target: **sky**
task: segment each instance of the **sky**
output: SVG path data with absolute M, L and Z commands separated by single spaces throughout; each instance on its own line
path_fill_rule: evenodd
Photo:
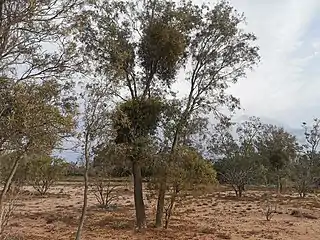
M 231 93 L 240 99 L 243 110 L 238 112 L 235 120 L 240 120 L 252 115 L 260 117 L 264 121 L 283 126 L 292 132 L 297 132 L 298 135 L 302 135 L 301 128 L 301 124 L 303 121 L 311 123 L 314 117 L 320 117 L 320 94 L 318 93 L 320 89 L 320 0 L 229 0 L 231 4 L 236 8 L 238 12 L 243 12 L 246 18 L 247 22 L 246 30 L 253 33 L 258 37 L 257 44 L 260 48 L 261 63 L 251 72 L 249 72 L 247 78 L 241 80 L 230 89 Z M 193 1 L 200 4 L 209 1 L 197 0 Z M 75 154 L 70 152 L 67 156 Z
M 320 117 L 320 42 L 320 0 L 231 0 L 230 2 L 239 12 L 243 12 L 247 20 L 246 30 L 254 33 L 258 38 L 257 43 L 260 48 L 261 61 L 258 67 L 248 74 L 247 78 L 240 81 L 234 86 L 230 90 L 235 96 L 240 98 L 242 107 L 245 109 L 237 114 L 253 115 L 274 120 L 292 128 L 299 128 L 302 121 L 311 122 L 314 117 Z M 198 0 L 194 2 L 204 2 Z

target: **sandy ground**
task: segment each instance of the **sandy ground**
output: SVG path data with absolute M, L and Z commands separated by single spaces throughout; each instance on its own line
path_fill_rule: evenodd
M 264 191 L 247 191 L 241 200 L 235 198 L 233 192 L 224 190 L 214 191 L 213 193 L 195 197 L 190 196 L 178 205 L 168 230 L 152 228 L 155 209 L 154 202 L 150 200 L 146 200 L 149 228 L 143 233 L 134 233 L 134 212 L 132 187 L 125 187 L 119 188 L 119 196 L 116 202 L 117 208 L 112 211 L 103 210 L 97 206 L 97 202 L 93 194 L 90 194 L 88 211 L 83 236 L 84 240 L 103 239 L 186 239 L 225 239 L 240 240 L 244 239 L 261 240 L 267 239 L 282 240 L 320 240 L 320 202 L 314 194 L 302 200 L 293 194 L 272 197 L 272 205 L 277 207 L 276 212 L 270 221 L 266 221 L 265 212 Z M 52 188 L 48 196 L 43 197 L 36 195 L 24 195 L 25 200 L 20 201 L 14 215 L 7 229 L 13 240 L 24 239 L 36 240 L 57 239 L 74 239 L 82 204 L 82 187 L 77 183 L 59 184 Z M 298 210 L 300 214 L 292 215 L 293 210 Z

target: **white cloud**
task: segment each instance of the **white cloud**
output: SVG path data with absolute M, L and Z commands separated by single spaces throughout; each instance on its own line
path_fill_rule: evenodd
M 320 60 L 316 53 L 319 51 L 319 42 L 313 42 L 308 36 L 308 29 L 313 22 L 320 8 L 320 1 L 316 0 L 301 1 L 299 0 L 262 0 L 258 1 L 248 0 L 244 1 L 234 0 L 230 2 L 240 11 L 244 11 L 248 24 L 248 30 L 254 32 L 258 38 L 258 44 L 261 49 L 262 62 L 256 70 L 248 74 L 248 78 L 239 82 L 236 86 L 232 87 L 231 92 L 241 99 L 242 105 L 245 109 L 247 114 L 254 115 L 266 116 L 280 120 L 289 125 L 298 125 L 301 121 L 310 119 L 298 119 L 299 117 L 312 116 L 312 112 L 305 113 L 306 105 L 320 98 L 315 95 L 320 86 L 315 80 L 315 76 L 310 71 L 310 64 Z

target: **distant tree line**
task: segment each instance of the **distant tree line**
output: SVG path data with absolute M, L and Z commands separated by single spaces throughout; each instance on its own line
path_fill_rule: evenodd
M 314 119 L 313 124 L 309 125 L 305 123 L 302 124 L 306 140 L 302 143 L 298 142 L 296 137 L 288 132 L 282 127 L 274 125 L 262 123 L 259 118 L 252 117 L 247 121 L 233 125 L 229 125 L 219 124 L 215 126 L 213 135 L 208 149 L 213 159 L 215 168 L 218 172 L 218 178 L 220 182 L 230 184 L 235 191 L 237 196 L 241 196 L 245 185 L 264 185 L 268 186 L 273 185 L 277 186 L 278 194 L 283 191 L 284 185 L 288 188 L 295 189 L 301 197 L 305 197 L 307 193 L 319 187 L 320 171 L 320 158 L 318 147 L 320 136 L 319 128 L 320 120 Z M 235 130 L 234 135 L 231 130 Z

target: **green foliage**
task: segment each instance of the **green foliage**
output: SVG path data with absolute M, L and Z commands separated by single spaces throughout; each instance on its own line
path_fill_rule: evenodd
M 215 131 L 211 137 L 209 149 L 215 161 L 215 165 L 218 171 L 219 179 L 231 185 L 237 196 L 241 197 L 245 186 L 260 176 L 259 160 L 259 156 L 255 146 L 255 142 L 261 132 L 262 126 L 260 119 L 256 118 L 250 118 L 249 120 L 238 124 L 236 128 L 236 138 L 232 134 L 232 129 L 230 123 L 220 123 L 215 126 Z
M 265 126 L 257 142 L 257 147 L 262 157 L 265 159 L 264 164 L 275 170 L 283 168 L 288 162 L 293 160 L 296 156 L 299 148 L 296 137 L 286 131 L 281 127 L 276 126 L 272 125 L 265 125 Z
M 12 89 L 8 93 L 4 87 L 0 94 L 1 98 L 6 100 L 0 103 L 0 110 L 7 114 L 0 115 L 0 150 L 4 151 L 8 150 L 28 152 L 50 151 L 60 143 L 62 138 L 70 134 L 74 127 L 75 104 L 73 98 L 64 98 L 65 87 L 54 81 L 47 81 L 38 84 L 33 82 L 27 83 L 22 82 L 15 84 L 11 81 L 7 81 L 8 86 Z
M 174 189 L 178 193 L 188 190 L 191 190 L 199 187 L 200 186 L 212 185 L 216 183 L 216 172 L 211 162 L 203 158 L 199 152 L 195 149 L 187 146 L 182 146 L 177 149 L 173 154 L 169 153 L 162 153 L 157 155 L 154 160 L 153 165 L 153 175 L 150 176 L 150 187 L 153 189 L 158 188 L 161 180 L 163 176 L 163 165 L 165 162 L 167 170 L 166 173 L 167 187 Z
M 3 232 L 3 229 L 8 216 L 5 209 L 5 200 L 9 190 L 20 178 L 25 178 L 20 173 L 26 158 L 31 154 L 48 154 L 61 142 L 63 137 L 71 133 L 74 126 L 74 100 L 70 92 L 65 96 L 70 84 L 62 84 L 62 79 L 69 83 L 71 75 L 75 72 L 76 63 L 72 61 L 74 54 L 74 44 L 65 38 L 69 15 L 79 2 L 78 0 L 67 0 L 63 1 L 49 0 L 42 1 L 6 0 L 0 2 L 0 14 L 1 18 L 0 31 L 1 35 L 0 54 L 0 157 L 10 155 L 1 166 L 1 179 L 5 174 L 6 178 L 0 195 L 0 236 Z
M 155 174 L 150 179 L 148 187 L 153 190 L 157 190 L 160 186 L 161 181 L 163 181 L 163 168 L 162 164 L 166 163 L 166 171 L 165 175 L 166 179 L 166 185 L 169 198 L 166 199 L 165 214 L 165 228 L 167 228 L 175 206 L 178 199 L 182 199 L 186 196 L 188 191 L 198 190 L 216 183 L 216 173 L 212 163 L 202 157 L 200 153 L 198 153 L 196 149 L 186 146 L 181 146 L 173 153 L 163 153 L 158 155 L 154 162 Z
M 269 160 L 271 167 L 273 170 L 278 171 L 284 168 L 289 159 L 288 158 L 284 153 L 278 150 L 272 153 L 271 154 Z
M 284 179 L 288 179 L 290 175 L 290 169 L 292 164 L 298 156 L 299 151 L 300 147 L 295 136 L 289 133 L 282 128 L 277 126 L 265 124 L 264 128 L 256 142 L 257 149 L 262 163 L 266 170 L 266 182 L 270 184 L 277 184 L 279 194 L 282 190 L 282 183 Z
M 169 169 L 167 173 L 169 175 L 168 180 L 168 184 L 176 187 L 182 190 L 186 188 L 195 186 L 203 184 L 214 184 L 216 180 L 216 172 L 213 167 L 211 163 L 203 158 L 196 150 L 188 147 L 179 147 L 174 153 L 174 154 L 169 156 L 170 158 Z
M 198 108 L 205 109 L 214 108 L 218 105 L 227 105 L 233 109 L 239 104 L 238 100 L 232 96 L 228 96 L 224 90 L 228 87 L 227 81 L 237 81 L 239 77 L 245 76 L 246 70 L 258 62 L 258 48 L 252 44 L 257 39 L 253 34 L 244 32 L 240 26 L 244 21 L 244 17 L 236 12 L 227 2 L 222 2 L 212 7 L 208 5 L 199 6 L 189 1 L 180 1 L 175 3 L 171 1 L 113 1 L 101 0 L 87 3 L 89 10 L 80 9 L 79 14 L 75 17 L 74 26 L 72 33 L 79 42 L 78 49 L 87 63 L 88 71 L 104 76 L 114 84 L 117 95 L 123 90 L 133 98 L 150 95 L 163 95 L 177 79 L 177 73 L 184 68 L 187 63 L 191 63 L 192 72 L 185 74 L 185 81 L 191 85 L 188 111 Z M 194 87 L 199 85 L 199 89 Z
M 144 30 L 144 34 L 141 40 L 139 51 L 139 56 L 141 60 L 141 64 L 144 68 L 146 72 L 152 76 L 155 74 L 161 79 L 159 80 L 166 81 L 169 86 L 169 81 L 175 77 L 177 69 L 177 65 L 183 56 L 185 52 L 186 46 L 186 41 L 185 37 L 182 32 L 170 23 L 162 19 L 153 19 L 149 26 Z
M 306 196 L 308 192 L 310 192 L 314 179 L 314 174 L 314 170 L 312 166 L 312 162 L 308 159 L 307 155 L 302 155 L 292 164 L 290 174 L 291 180 L 293 181 L 294 187 L 297 191 L 299 193 L 300 197 L 304 197 Z
M 67 171 L 67 163 L 62 159 L 53 157 L 46 155 L 35 155 L 34 158 L 29 160 L 27 166 L 27 172 L 28 180 L 35 190 L 36 190 L 42 195 L 46 194 L 47 192 L 54 183 L 61 179 L 66 175 Z
M 116 110 L 113 123 L 114 127 L 117 131 L 116 143 L 133 143 L 137 137 L 146 137 L 154 134 L 164 105 L 160 100 L 156 99 L 149 99 L 144 101 L 140 100 L 134 100 L 128 101 L 120 105 L 118 109 Z
M 302 126 L 304 130 L 305 138 L 305 144 L 302 145 L 301 150 L 297 158 L 291 165 L 290 177 L 293 182 L 295 188 L 301 197 L 305 197 L 317 184 L 320 174 L 320 161 L 319 152 L 318 148 L 320 140 L 320 120 L 316 117 L 313 121 L 312 125 L 310 125 L 305 122 L 303 122 Z
M 209 150 L 212 153 L 215 160 L 215 167 L 218 172 L 218 178 L 220 182 L 231 184 L 237 195 L 240 194 L 246 183 L 261 184 L 277 184 L 278 190 L 281 194 L 283 181 L 291 179 L 295 187 L 301 196 L 304 196 L 311 188 L 316 178 L 318 171 L 317 164 L 315 164 L 317 158 L 317 154 L 316 150 L 311 151 L 311 149 L 317 149 L 310 143 L 318 144 L 315 140 L 317 130 L 309 131 L 313 133 L 312 141 L 309 134 L 306 135 L 308 140 L 309 145 L 303 147 L 299 145 L 295 136 L 284 130 L 284 128 L 268 124 L 264 124 L 257 118 L 250 118 L 249 121 L 237 125 L 236 132 L 236 136 L 232 133 L 231 124 L 218 124 L 215 128 L 213 133 Z M 309 157 L 313 157 L 314 161 Z
M 11 170 L 12 168 L 12 164 L 20 157 L 18 153 L 12 152 L 14 153 L 4 154 L 4 153 L 0 155 L 0 178 L 1 184 L 5 184 L 5 183 L 10 175 Z M 26 179 L 27 177 L 25 165 L 26 165 L 26 159 L 22 159 L 22 160 L 17 170 L 15 175 L 12 180 L 12 182 L 14 182 L 16 186 L 22 187 L 26 183 Z

